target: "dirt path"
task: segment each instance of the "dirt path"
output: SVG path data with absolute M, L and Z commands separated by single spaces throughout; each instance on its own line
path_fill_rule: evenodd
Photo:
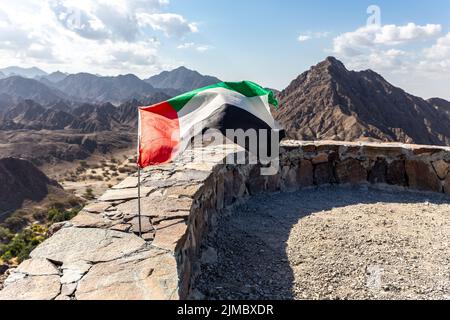
M 205 249 L 201 275 L 196 284 L 196 296 L 211 299 L 418 299 L 450 299 L 450 197 L 440 195 L 359 188 L 336 187 L 307 190 L 295 193 L 257 196 L 219 221 L 218 231 L 208 239 Z

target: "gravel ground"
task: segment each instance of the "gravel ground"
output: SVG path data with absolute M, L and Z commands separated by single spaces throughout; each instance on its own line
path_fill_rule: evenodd
M 383 190 L 364 187 L 328 187 L 291 193 L 258 196 L 219 219 L 217 231 L 208 238 L 203 253 L 202 272 L 196 282 L 193 298 L 220 299 L 450 299 L 450 197 L 437 194 L 427 194 L 387 189 Z

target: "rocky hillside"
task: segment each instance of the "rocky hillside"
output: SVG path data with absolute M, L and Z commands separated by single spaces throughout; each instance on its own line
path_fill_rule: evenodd
M 202 75 L 196 71 L 194 71 L 182 66 L 178 68 L 171 71 L 165 71 L 146 80 L 144 80 L 153 86 L 153 87 L 157 88 L 161 88 L 174 89 L 183 92 L 194 90 L 198 88 L 221 82 L 218 78 L 206 75 Z
M 450 118 L 447 113 L 442 111 L 443 107 L 437 108 L 431 102 L 409 94 L 387 82 L 382 76 L 370 70 L 358 72 L 350 71 L 339 61 L 334 58 L 330 57 L 302 74 L 277 96 L 281 105 L 279 111 L 275 111 L 275 116 L 285 127 L 290 138 L 309 140 L 317 140 L 321 139 L 353 141 L 361 140 L 392 141 L 421 144 L 444 145 L 450 145 Z M 441 99 L 439 105 L 443 104 Z
M 32 201 L 37 202 L 42 200 L 48 195 L 50 186 L 54 187 L 61 188 L 58 183 L 50 179 L 30 162 L 22 159 L 12 158 L 1 158 L 0 163 L 0 221 L 2 220 L 2 216 L 6 216 L 8 212 L 16 209 L 22 207 L 25 201 Z

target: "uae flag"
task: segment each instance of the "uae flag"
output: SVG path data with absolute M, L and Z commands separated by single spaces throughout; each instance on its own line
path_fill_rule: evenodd
M 227 129 L 241 129 L 245 131 L 249 129 L 265 129 L 269 132 L 277 131 L 281 133 L 280 139 L 284 137 L 284 133 L 272 117 L 270 110 L 270 105 L 278 108 L 278 103 L 274 96 L 273 92 L 249 81 L 241 82 L 222 82 L 189 92 L 155 105 L 139 108 L 139 134 L 138 149 L 139 155 L 138 164 L 142 169 L 148 166 L 166 163 L 172 160 L 182 148 L 182 141 L 189 141 L 195 136 L 202 133 L 207 129 L 217 129 L 225 135 Z

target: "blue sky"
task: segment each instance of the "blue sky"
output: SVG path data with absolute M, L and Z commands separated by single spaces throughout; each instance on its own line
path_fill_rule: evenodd
M 2 0 L 0 11 L 0 68 L 10 65 L 37 66 L 47 71 L 89 72 L 107 75 L 134 73 L 143 78 L 182 65 L 231 81 L 246 79 L 258 82 L 265 86 L 282 89 L 298 75 L 331 54 L 340 59 L 351 69 L 374 69 L 396 85 L 422 97 L 440 96 L 450 100 L 450 2 L 442 0 L 414 1 L 353 1 L 247 0 L 212 1 L 208 0 L 29 0 Z M 379 24 L 367 25 L 368 17 L 367 8 L 375 4 L 381 12 Z

